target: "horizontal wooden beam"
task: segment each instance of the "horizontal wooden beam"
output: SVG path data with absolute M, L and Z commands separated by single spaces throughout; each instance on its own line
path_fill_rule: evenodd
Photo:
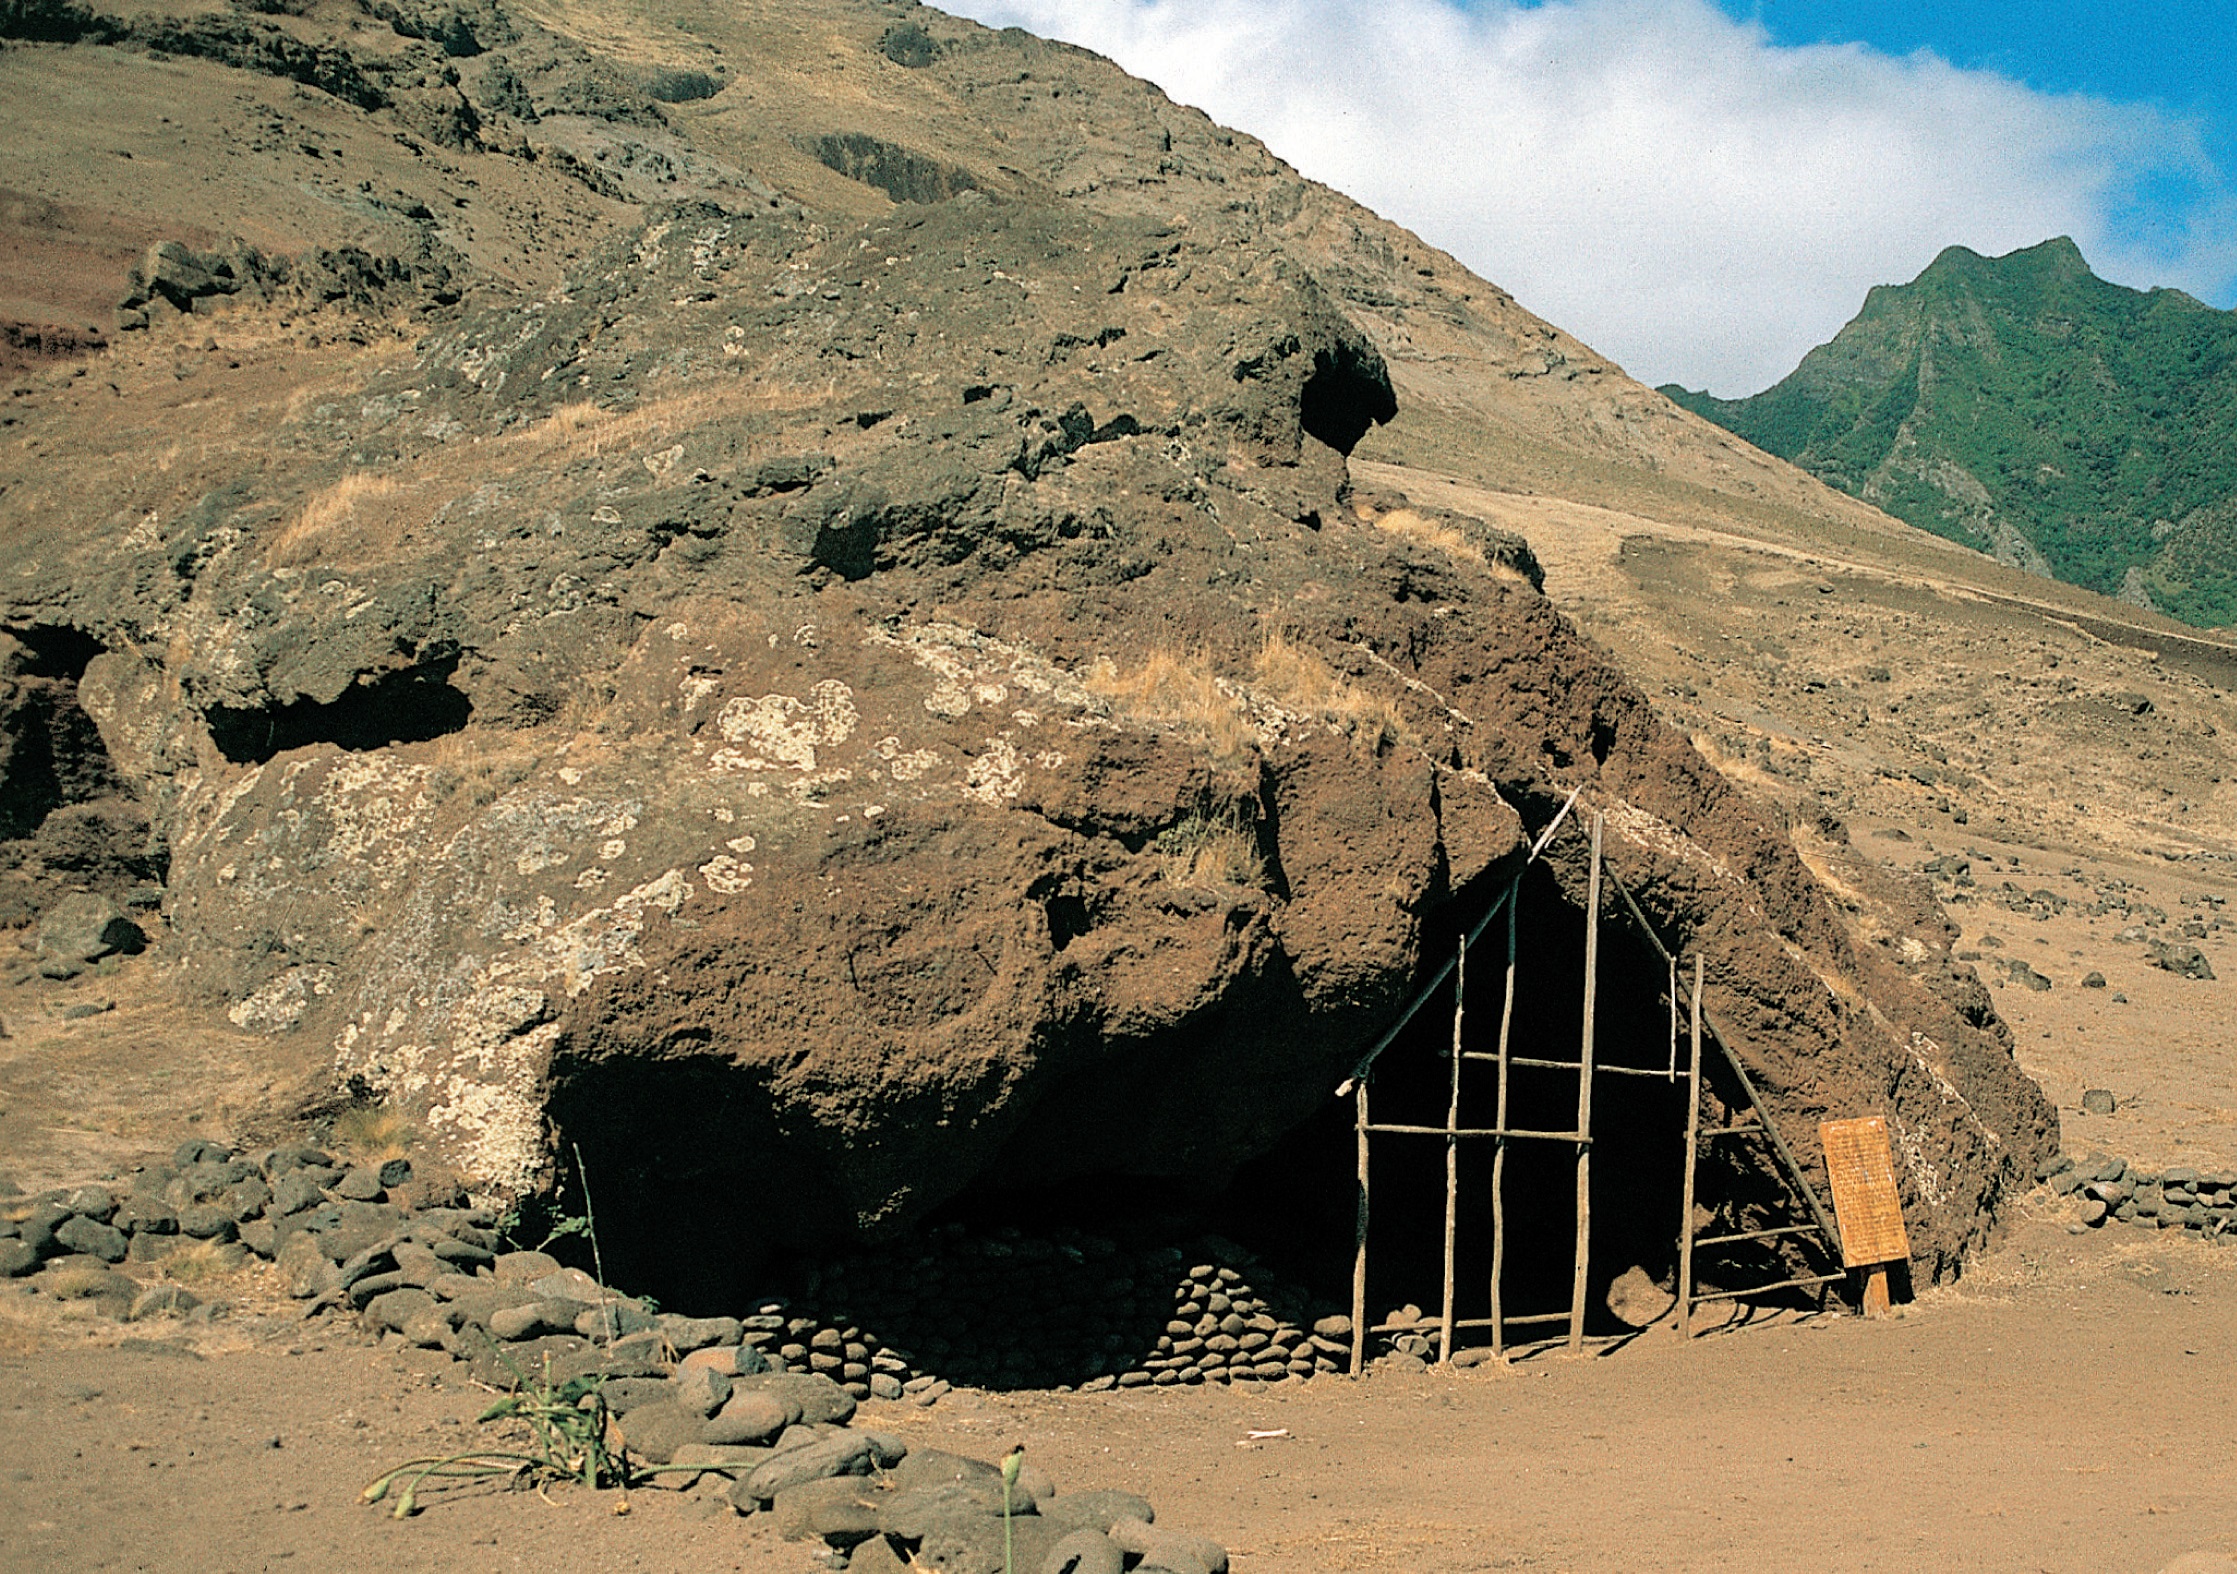
M 1788 1288 L 1810 1287 L 1844 1280 L 1848 1275 L 1844 1272 L 1831 1274 L 1797 1278 L 1744 1289 L 1698 1294 L 1694 1297 L 1696 1303 L 1734 1299 L 1765 1294 Z
M 1598 1073 L 1647 1077 L 1664 1081 L 1674 1081 L 1666 1071 L 1660 1069 L 1640 1068 L 1605 1064 L 1596 1061 L 1593 1070 Z M 1581 1070 L 1580 1063 L 1510 1056 L 1507 1062 L 1510 1066 L 1575 1072 Z M 1493 1052 L 1467 1051 L 1463 1053 L 1463 1059 L 1496 1062 L 1499 1057 Z
M 1544 1140 L 1564 1142 L 1589 1142 L 1590 1138 L 1573 1131 L 1566 1132 L 1494 1128 L 1465 1128 L 1455 1129 L 1439 1126 L 1375 1123 L 1362 1128 L 1372 1134 L 1401 1134 L 1464 1138 L 1501 1138 L 1513 1140 Z
M 1761 1229 L 1711 1237 L 1697 1238 L 1694 1244 L 1697 1248 L 1716 1245 L 1796 1235 L 1822 1235 L 1816 1223 L 1807 1224 Z

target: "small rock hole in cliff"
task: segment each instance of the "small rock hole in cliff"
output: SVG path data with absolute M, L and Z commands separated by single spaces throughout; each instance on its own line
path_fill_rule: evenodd
M 125 791 L 95 724 L 78 703 L 78 684 L 87 666 L 103 647 L 83 630 L 42 624 L 0 636 L 0 838 L 21 838 L 33 834 L 59 809 L 121 794 Z
M 263 763 L 288 750 L 323 743 L 360 753 L 400 743 L 423 742 L 463 730 L 473 716 L 471 699 L 449 683 L 459 660 L 455 654 L 368 678 L 359 678 L 330 703 L 304 699 L 268 708 L 211 707 L 204 715 L 213 741 L 228 760 L 238 764 Z
M 1044 900 L 1043 906 L 1052 944 L 1056 951 L 1064 951 L 1073 940 L 1093 928 L 1093 918 L 1087 902 L 1079 894 L 1061 893 Z
M 1371 426 L 1389 422 L 1397 413 L 1396 398 L 1385 367 L 1372 352 L 1340 346 L 1316 351 L 1314 368 L 1301 388 L 1300 421 L 1306 433 L 1348 457 Z
M 81 629 L 39 624 L 0 635 L 0 925 L 28 922 L 68 890 L 87 889 L 128 903 L 149 901 L 168 873 L 168 855 L 142 807 L 120 775 L 91 716 L 79 704 L 79 682 L 103 645 Z
M 16 666 L 17 675 L 24 677 L 58 680 L 74 684 L 82 679 L 88 664 L 106 648 L 98 638 L 87 631 L 66 625 L 34 625 L 9 632 L 24 649 Z

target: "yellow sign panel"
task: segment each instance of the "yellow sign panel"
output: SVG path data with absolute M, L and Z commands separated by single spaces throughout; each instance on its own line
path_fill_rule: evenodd
M 1820 1123 L 1820 1130 L 1841 1238 L 1844 1266 L 1853 1268 L 1908 1259 L 1908 1246 L 1885 1121 L 1881 1116 Z

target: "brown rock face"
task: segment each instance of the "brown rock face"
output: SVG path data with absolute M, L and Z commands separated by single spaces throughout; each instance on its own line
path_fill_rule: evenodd
M 578 1143 L 606 1211 L 716 1219 L 754 1199 L 719 1249 L 740 1259 L 906 1222 L 980 1181 L 1045 1191 L 1087 1176 L 1220 1177 L 1307 1118 L 1412 990 L 1429 948 L 1483 911 L 1572 788 L 1609 818 L 1611 859 L 1666 939 L 1711 958 L 1712 998 L 1798 1142 L 1818 1113 L 1893 1110 L 1923 1263 L 1950 1263 L 2050 1140 L 2051 1113 L 1991 1033 L 1853 946 L 1784 829 L 1761 818 L 1538 593 L 1527 547 L 1472 520 L 1352 494 L 1346 455 L 1397 404 L 1382 354 L 1310 270 L 1250 211 L 1178 219 L 952 172 L 875 211 L 775 198 L 756 180 L 642 215 L 545 295 L 484 290 L 404 354 L 337 362 L 263 421 L 235 477 L 168 511 L 41 504 L 8 622 L 81 631 L 76 695 L 171 852 L 169 915 L 194 969 L 238 1025 L 330 1044 L 335 1072 L 412 1110 L 434 1148 L 501 1192 L 536 1188 Z M 1580 859 L 1556 846 L 1556 894 L 1580 899 Z

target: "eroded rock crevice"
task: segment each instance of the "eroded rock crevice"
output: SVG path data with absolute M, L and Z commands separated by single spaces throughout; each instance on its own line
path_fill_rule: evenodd
M 79 701 L 79 681 L 103 648 L 96 636 L 71 625 L 38 623 L 0 634 L 0 924 L 28 922 L 73 892 L 92 892 L 119 901 L 148 902 L 167 875 L 169 859 L 165 841 L 112 759 L 97 725 Z
M 212 706 L 203 714 L 212 742 L 224 757 L 236 764 L 262 763 L 285 751 L 326 743 L 351 752 L 370 752 L 398 744 L 425 742 L 464 730 L 473 716 L 471 697 L 451 683 L 460 659 L 454 652 L 405 667 L 355 679 L 331 702 L 302 697 L 263 708 Z

